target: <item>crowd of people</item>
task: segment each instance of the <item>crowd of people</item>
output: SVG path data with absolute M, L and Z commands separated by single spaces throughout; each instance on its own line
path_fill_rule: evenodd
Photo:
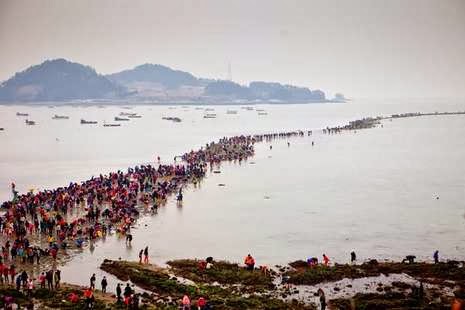
M 51 289 L 58 284 L 61 277 L 55 263 L 63 251 L 82 247 L 112 232 L 125 236 L 127 244 L 132 242 L 131 226 L 136 220 L 142 206 L 156 210 L 160 204 L 165 203 L 168 195 L 178 192 L 178 200 L 182 200 L 182 187 L 189 182 L 196 182 L 205 176 L 208 165 L 218 164 L 222 161 L 244 160 L 254 155 L 254 143 L 259 142 L 304 135 L 304 131 L 298 131 L 248 136 L 226 137 L 208 144 L 196 151 L 191 151 L 179 157 L 184 161 L 171 164 L 161 164 L 158 156 L 158 165 L 147 164 L 128 169 L 94 177 L 80 183 L 72 182 L 67 186 L 50 190 L 32 191 L 22 194 L 17 191 L 15 182 L 11 183 L 12 199 L 3 203 L 0 208 L 5 211 L 0 217 L 0 232 L 3 240 L 0 264 L 0 277 L 3 282 L 13 282 L 16 275 L 16 265 L 38 266 L 39 274 L 32 274 L 21 278 L 22 286 L 26 285 L 28 280 L 37 278 L 41 287 L 46 285 Z M 140 254 L 140 262 L 148 263 L 148 246 Z M 41 242 L 48 245 L 40 248 Z

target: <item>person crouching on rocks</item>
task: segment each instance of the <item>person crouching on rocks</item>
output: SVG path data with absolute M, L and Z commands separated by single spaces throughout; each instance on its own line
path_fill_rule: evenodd
M 245 258 L 244 262 L 247 267 L 247 270 L 253 271 L 254 269 L 255 261 L 253 257 L 249 254 L 245 257 Z

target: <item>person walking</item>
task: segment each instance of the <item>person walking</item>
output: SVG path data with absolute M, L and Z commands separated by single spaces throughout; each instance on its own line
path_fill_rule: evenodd
M 116 289 L 117 302 L 120 303 L 121 301 L 121 297 L 122 291 L 120 283 L 118 283 Z
M 149 263 L 149 259 L 148 246 L 146 246 L 144 250 L 144 263 L 147 264 Z
M 139 264 L 142 264 L 143 257 L 143 253 L 144 251 L 142 248 L 139 253 Z
M 106 290 L 108 283 L 105 275 L 101 281 L 101 285 L 102 293 L 106 293 Z
M 436 250 L 433 255 L 435 265 L 436 264 L 440 263 L 439 262 L 439 252 L 440 251 Z
M 351 263 L 354 264 L 356 260 L 356 254 L 354 250 L 352 250 L 351 254 L 350 252 L 351 258 Z
M 326 299 L 324 291 L 320 288 L 318 291 L 319 298 L 320 302 L 320 308 L 321 310 L 325 310 L 326 308 Z
M 95 290 L 95 285 L 96 279 L 95 274 L 93 274 L 90 279 L 90 289 Z
M 188 296 L 186 295 L 184 295 L 182 299 L 182 310 L 190 310 L 191 308 L 191 302 Z

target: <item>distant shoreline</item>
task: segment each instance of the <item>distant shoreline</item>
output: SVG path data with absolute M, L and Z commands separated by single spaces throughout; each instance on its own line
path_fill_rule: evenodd
M 124 101 L 117 101 L 113 100 L 109 101 L 96 101 L 84 102 L 62 101 L 36 102 L 32 101 L 18 102 L 4 102 L 0 101 L 0 106 L 15 106 L 19 105 L 24 106 L 93 106 L 180 106 L 184 105 L 197 106 L 245 106 L 266 104 L 273 105 L 292 105 L 296 104 L 300 105 L 309 104 L 336 103 L 348 103 L 347 99 L 344 101 L 336 100 L 314 101 L 288 101 L 284 102 L 264 101 L 242 102 L 231 102 L 227 101 L 213 102 L 178 101 L 172 102 L 162 102 L 130 101 L 132 102 Z

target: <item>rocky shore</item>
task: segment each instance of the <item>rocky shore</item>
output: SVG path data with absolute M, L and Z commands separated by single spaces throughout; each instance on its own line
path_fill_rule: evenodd
M 183 295 L 188 295 L 193 299 L 205 297 L 215 309 L 318 309 L 316 302 L 317 291 L 325 285 L 329 309 L 450 309 L 451 305 L 465 297 L 465 271 L 464 262 L 446 262 L 437 264 L 423 263 L 409 263 L 387 262 L 379 263 L 373 260 L 360 265 L 338 264 L 331 266 L 310 266 L 302 261 L 293 262 L 286 266 L 276 266 L 266 272 L 257 268 L 252 272 L 237 264 L 224 261 L 213 262 L 210 269 L 201 269 L 199 260 L 184 259 L 167 262 L 167 268 L 141 264 L 134 262 L 106 260 L 101 264 L 101 269 L 115 276 L 122 281 L 129 281 L 147 291 L 144 295 L 145 302 L 166 306 L 178 306 Z M 346 288 L 341 288 L 339 281 L 344 279 L 350 282 L 356 279 L 366 280 L 365 287 L 354 289 L 343 297 L 338 297 L 339 292 L 347 288 L 352 288 L 352 284 L 346 284 Z M 385 276 L 397 275 L 406 280 L 386 281 Z M 370 282 L 374 285 L 374 292 L 365 292 Z

